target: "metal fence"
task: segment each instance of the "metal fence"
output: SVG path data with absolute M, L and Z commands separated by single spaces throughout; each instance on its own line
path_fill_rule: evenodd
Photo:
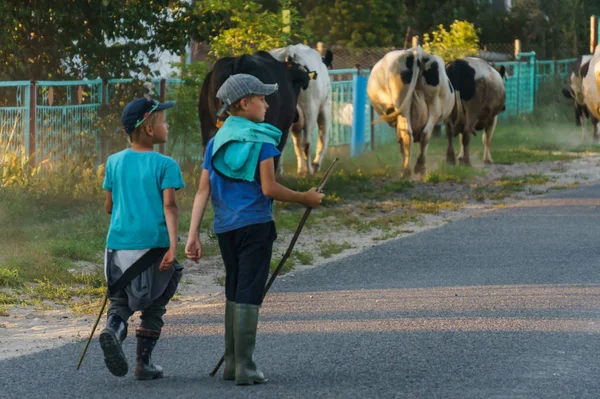
M 132 83 L 132 79 L 115 79 L 103 82 L 98 80 L 64 81 L 59 82 L 47 81 L 30 82 L 26 81 L 0 82 L 0 149 L 21 150 L 36 162 L 44 160 L 57 161 L 69 161 L 78 157 L 88 158 L 95 156 L 98 163 L 103 163 L 107 156 L 125 145 L 123 135 L 118 131 L 121 109 L 131 96 L 124 88 Z M 552 61 L 535 61 L 535 53 L 520 53 L 515 61 L 494 63 L 506 67 L 508 78 L 505 83 L 506 89 L 506 111 L 499 116 L 504 120 L 513 116 L 531 113 L 534 109 L 536 93 L 540 86 L 553 80 L 567 80 L 570 65 L 575 59 Z M 200 129 L 197 117 L 197 93 L 180 91 L 184 82 L 178 79 L 156 79 L 146 85 L 163 100 L 177 100 L 179 106 L 170 110 L 171 137 L 168 146 L 160 149 L 181 162 L 196 162 L 201 158 Z M 353 100 L 353 77 L 360 74 L 368 77 L 370 71 L 366 69 L 338 69 L 329 72 L 331 80 L 331 103 L 332 121 L 329 146 L 349 145 L 352 140 L 352 125 L 354 117 Z M 395 141 L 395 132 L 386 123 L 377 123 L 378 115 L 373 115 L 368 99 L 365 108 L 364 142 L 372 147 Z M 101 111 L 104 107 L 108 107 L 114 118 L 113 132 L 106 132 L 106 126 L 99 126 L 98 121 L 105 118 Z

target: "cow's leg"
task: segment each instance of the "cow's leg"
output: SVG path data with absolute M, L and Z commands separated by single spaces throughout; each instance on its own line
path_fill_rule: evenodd
M 591 116 L 591 118 L 593 129 L 593 137 L 595 141 L 596 141 L 600 140 L 600 128 L 598 119 L 597 119 L 593 116 Z
M 451 165 L 455 165 L 456 163 L 456 158 L 453 147 L 453 136 L 454 134 L 449 124 L 446 124 L 446 134 L 448 142 L 447 153 L 447 163 Z
M 491 123 L 487 127 L 486 125 L 484 133 L 482 136 L 482 141 L 484 148 L 483 160 L 485 164 L 494 164 L 491 155 L 491 148 L 492 138 L 497 124 L 498 116 L 495 116 Z
M 310 109 L 304 109 L 304 119 L 303 142 L 303 160 L 304 164 L 303 167 L 309 175 L 313 174 L 312 166 L 310 160 L 312 138 L 315 130 L 317 127 L 317 120 L 316 116 L 317 112 L 318 112 L 316 108 L 311 107 Z
M 420 139 L 420 153 L 415 166 L 415 173 L 420 175 L 424 175 L 427 173 L 426 162 L 426 155 L 427 149 L 431 134 L 431 132 L 422 132 Z
M 307 173 L 304 167 L 306 163 L 303 158 L 304 151 L 304 147 L 302 131 L 300 128 L 300 130 L 292 129 L 291 134 L 292 132 L 292 137 L 294 145 L 294 148 L 297 159 L 297 176 L 303 176 Z
M 410 161 L 410 152 L 412 144 L 413 139 L 411 130 L 406 118 L 398 115 L 396 128 L 397 136 L 403 158 L 403 177 L 410 177 L 412 173 L 411 174 Z
M 329 107 L 326 105 L 320 108 L 318 117 L 317 122 L 319 129 L 319 133 L 315 157 L 313 161 L 313 173 L 317 173 L 321 166 L 324 157 L 327 152 L 331 118 Z
M 460 133 L 458 136 L 459 148 L 458 160 L 461 165 L 463 162 L 464 154 L 464 150 L 463 139 L 464 133 Z
M 469 150 L 469 146 L 471 133 L 469 130 L 461 135 L 462 140 L 461 147 L 461 157 L 459 154 L 459 158 L 460 164 L 470 166 Z

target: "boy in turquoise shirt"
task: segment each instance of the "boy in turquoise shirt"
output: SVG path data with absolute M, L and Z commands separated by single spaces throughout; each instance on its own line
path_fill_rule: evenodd
M 191 222 L 186 249 L 186 257 L 198 262 L 203 252 L 199 236 L 199 227 L 210 195 L 215 215 L 214 225 L 226 271 L 225 344 L 225 365 L 223 375 L 224 380 L 235 380 L 237 385 L 249 385 L 265 382 L 264 374 L 256 368 L 253 358 L 259 310 L 270 267 L 273 242 L 277 238 L 272 212 L 272 201 L 297 202 L 313 208 L 319 206 L 324 195 L 316 192 L 314 188 L 304 193 L 293 191 L 277 183 L 275 179 L 274 157 L 281 155 L 276 146 L 280 143 L 281 131 L 271 125 L 263 123 L 268 106 L 264 97 L 277 92 L 277 84 L 264 84 L 256 77 L 245 74 L 237 74 L 229 77 L 217 92 L 217 97 L 224 103 L 218 115 L 226 111 L 230 114 L 215 136 L 206 146 L 200 184 L 194 202 Z
M 162 367 L 152 364 L 151 354 L 161 332 L 166 305 L 175 293 L 183 268 L 175 259 L 178 240 L 178 210 L 175 199 L 175 191 L 185 186 L 179 166 L 174 160 L 154 151 L 154 145 L 167 142 L 168 127 L 164 110 L 173 106 L 173 102 L 161 104 L 156 101 L 143 98 L 132 101 L 125 107 L 122 117 L 122 123 L 131 142 L 131 147 L 110 156 L 106 164 L 106 173 L 103 187 L 106 191 L 105 211 L 112 216 L 107 238 L 105 264 L 105 272 L 110 301 L 106 327 L 101 333 L 99 339 L 107 367 L 114 376 L 125 376 L 128 371 L 128 364 L 121 345 L 127 334 L 127 320 L 136 310 L 141 310 L 141 325 L 136 330 L 137 342 L 135 376 L 139 381 L 163 377 Z

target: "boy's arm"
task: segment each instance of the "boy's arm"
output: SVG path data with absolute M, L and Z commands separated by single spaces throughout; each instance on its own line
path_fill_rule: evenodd
M 201 256 L 201 246 L 199 238 L 199 230 L 208 201 L 210 197 L 211 191 L 209 174 L 208 170 L 203 169 L 198 189 L 195 197 L 193 206 L 190 226 L 188 236 L 188 241 L 186 247 L 186 256 L 191 259 L 197 262 Z
M 106 193 L 106 197 L 104 205 L 104 209 L 108 214 L 112 214 L 113 205 L 112 196 L 112 192 L 107 190 Z
M 296 202 L 312 208 L 319 206 L 324 196 L 323 194 L 317 193 L 315 188 L 303 193 L 292 190 L 280 184 L 276 181 L 274 167 L 274 158 L 268 158 L 260 163 L 260 178 L 262 191 L 264 195 L 272 199 L 284 202 Z
M 163 190 L 163 206 L 170 242 L 170 247 L 160 266 L 160 271 L 166 271 L 171 267 L 175 260 L 178 242 L 178 227 L 179 215 L 175 197 L 175 188 L 168 188 Z

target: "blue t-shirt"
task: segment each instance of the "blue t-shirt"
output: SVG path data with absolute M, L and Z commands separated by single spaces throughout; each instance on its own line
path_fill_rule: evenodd
M 272 200 L 263 194 L 260 182 L 260 173 L 258 164 L 253 182 L 229 179 L 216 172 L 212 166 L 213 138 L 207 145 L 202 168 L 209 172 L 211 187 L 211 196 L 214 213 L 214 233 L 219 234 L 234 230 L 245 226 L 273 221 L 272 212 Z M 263 143 L 259 158 L 259 163 L 267 159 L 280 155 L 280 151 L 274 145 Z
M 126 250 L 169 247 L 170 243 L 163 206 L 163 190 L 170 188 L 179 189 L 185 187 L 179 166 L 173 159 L 156 152 L 139 152 L 127 149 L 110 156 L 107 161 L 105 178 L 103 188 L 112 192 L 113 206 L 110 226 L 107 237 L 107 248 L 117 250 Z

